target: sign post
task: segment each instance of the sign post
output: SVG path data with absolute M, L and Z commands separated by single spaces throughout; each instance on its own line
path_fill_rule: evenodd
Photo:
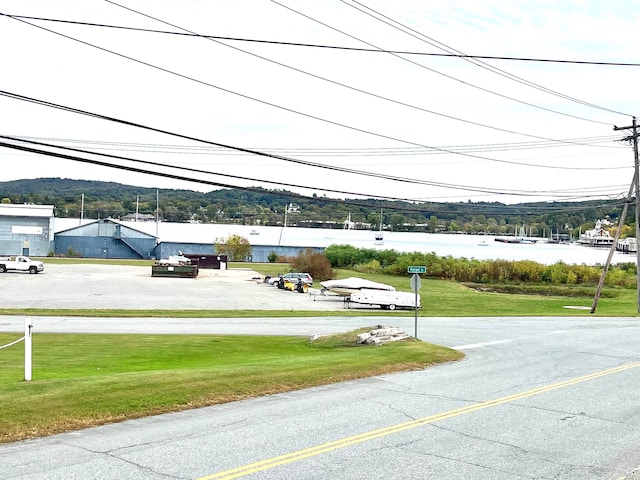
M 417 339 L 418 333 L 417 312 L 418 308 L 418 294 L 421 287 L 421 277 L 418 275 L 426 273 L 426 266 L 409 266 L 407 270 L 412 275 L 410 281 L 411 287 L 415 294 L 414 299 L 414 338 Z

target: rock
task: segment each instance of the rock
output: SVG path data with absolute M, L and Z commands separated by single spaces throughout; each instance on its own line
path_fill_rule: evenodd
M 409 338 L 409 336 L 402 328 L 396 327 L 389 327 L 377 326 L 379 327 L 368 332 L 362 333 L 357 335 L 356 342 L 359 344 L 368 344 L 381 345 L 389 342 L 403 340 Z

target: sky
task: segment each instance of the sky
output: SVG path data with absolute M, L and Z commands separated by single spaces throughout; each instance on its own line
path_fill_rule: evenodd
M 621 198 L 628 194 L 633 177 L 633 148 L 624 140 L 632 131 L 613 129 L 630 126 L 640 110 L 640 57 L 636 41 L 640 12 L 632 1 L 570 0 L 394 0 L 235 0 L 90 0 L 0 0 L 0 37 L 3 47 L 0 86 L 0 137 L 1 143 L 33 149 L 29 152 L 0 145 L 3 181 L 47 177 L 110 181 L 145 187 L 208 191 L 222 187 L 260 187 L 335 198 L 378 198 L 416 202 L 544 202 Z M 43 155 L 32 150 L 68 155 L 74 158 Z M 137 172 L 107 165 L 145 170 Z

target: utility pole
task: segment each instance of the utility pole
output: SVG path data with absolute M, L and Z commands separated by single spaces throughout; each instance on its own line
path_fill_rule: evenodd
M 624 138 L 623 140 L 632 142 L 634 154 L 634 168 L 635 212 L 635 225 L 636 247 L 637 286 L 637 310 L 640 314 L 640 249 L 638 245 L 640 241 L 640 188 L 639 165 L 640 163 L 638 151 L 638 128 L 635 115 L 632 119 L 632 126 L 620 127 L 614 126 L 614 131 L 627 130 L 631 130 L 632 131 L 631 135 Z
M 613 255 L 616 250 L 619 238 L 626 216 L 628 208 L 630 202 L 635 188 L 637 176 L 635 174 L 632 182 L 621 214 L 619 220 L 611 247 L 606 261 L 603 267 L 590 312 L 591 314 L 595 313 L 607 273 L 610 266 Z

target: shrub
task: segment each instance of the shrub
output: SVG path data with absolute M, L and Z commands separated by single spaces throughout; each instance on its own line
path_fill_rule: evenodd
M 331 264 L 325 254 L 315 251 L 311 248 L 307 248 L 296 257 L 290 258 L 289 263 L 293 271 L 304 272 L 308 272 L 314 279 L 314 281 L 320 281 L 332 278 L 334 274 Z
M 438 256 L 434 253 L 399 253 L 393 250 L 378 251 L 367 249 L 360 249 L 347 245 L 331 245 L 325 252 L 333 267 L 353 269 L 365 273 L 385 273 L 395 275 L 406 275 L 409 266 L 422 265 L 426 266 L 426 277 L 439 279 L 488 284 L 542 283 L 574 285 L 588 284 L 593 285 L 598 283 L 602 270 L 601 266 L 569 265 L 561 262 L 548 266 L 529 260 L 512 261 L 502 260 L 481 260 Z M 605 284 L 613 286 L 633 287 L 636 280 L 636 265 L 631 263 L 610 266 Z
M 354 266 L 353 270 L 364 273 L 382 273 L 383 270 L 378 260 L 372 260 L 367 263 Z
M 73 258 L 77 258 L 82 257 L 82 255 L 79 251 L 75 250 L 72 246 L 69 246 L 67 250 L 67 256 Z
M 624 287 L 629 287 L 635 284 L 635 279 L 628 276 L 624 270 L 620 269 L 613 268 L 607 272 L 605 279 L 605 283 L 609 285 L 614 285 Z
M 558 262 L 546 268 L 543 276 L 544 280 L 550 283 L 555 284 L 561 284 L 566 283 L 567 278 L 569 270 L 569 266 L 562 262 Z
M 268 262 L 273 263 L 277 262 L 278 260 L 278 255 L 275 251 L 271 251 L 267 257 Z
M 330 245 L 325 249 L 324 253 L 333 268 L 350 268 L 356 265 L 366 263 L 372 260 L 376 260 L 378 256 L 379 252 L 373 249 L 361 249 L 348 245 Z

